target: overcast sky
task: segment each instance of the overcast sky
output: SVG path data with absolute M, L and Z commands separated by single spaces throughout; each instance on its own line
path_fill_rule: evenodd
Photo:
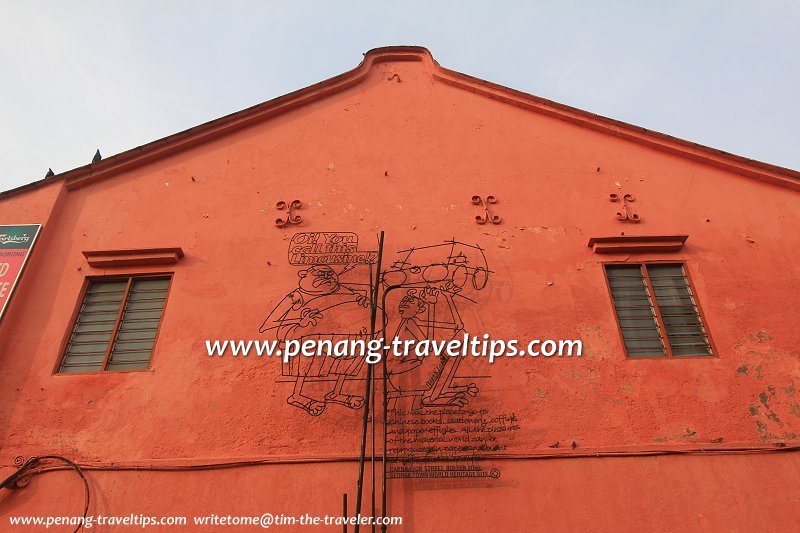
M 442 66 L 602 115 L 773 164 L 800 170 L 800 0 L 514 2 L 492 1 L 266 1 L 90 0 L 36 1 L 0 0 L 0 191 L 43 178 L 49 166 L 57 173 L 89 163 L 97 148 L 106 157 L 326 79 L 357 66 L 366 50 L 379 46 L 409 44 L 426 46 Z

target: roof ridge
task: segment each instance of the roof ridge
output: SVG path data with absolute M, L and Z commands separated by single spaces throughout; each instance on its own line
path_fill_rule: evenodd
M 367 51 L 359 64 L 349 71 L 297 90 L 91 163 L 8 190 L 0 193 L 1 198 L 37 188 L 58 180 L 65 180 L 68 189 L 74 189 L 147 163 L 159 157 L 175 153 L 315 101 L 355 85 L 364 79 L 375 61 L 419 61 L 432 66 L 432 75 L 436 80 L 519 107 L 613 135 L 663 151 L 715 166 L 742 175 L 791 189 L 800 191 L 800 172 L 727 152 L 596 114 L 474 77 L 440 66 L 426 47 L 403 45 L 373 48 Z

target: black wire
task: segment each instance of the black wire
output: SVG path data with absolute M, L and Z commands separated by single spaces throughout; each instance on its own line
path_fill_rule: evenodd
M 603 451 L 576 453 L 519 456 L 498 454 L 484 457 L 481 459 L 510 460 L 551 460 L 558 459 L 644 457 L 667 455 L 740 455 L 764 453 L 785 453 L 800 452 L 800 446 L 788 446 L 784 443 L 777 443 L 777 447 L 743 448 L 717 448 L 682 450 L 649 450 L 621 452 Z M 288 463 L 259 460 L 257 461 L 237 461 L 226 463 L 214 463 L 198 465 L 100 465 L 84 464 L 84 469 L 104 471 L 197 471 L 277 464 L 304 464 L 304 462 L 296 462 Z M 52 459 L 64 462 L 80 476 L 84 484 L 85 498 L 83 518 L 87 517 L 90 498 L 88 482 L 80 466 L 70 460 L 60 456 L 51 455 L 31 458 L 14 473 L 0 483 L 0 488 L 10 488 L 42 460 Z M 30 474 L 33 475 L 63 469 L 64 467 L 55 466 Z M 349 458 L 340 458 L 335 461 L 349 461 L 354 460 Z M 77 533 L 83 527 L 82 523 L 73 532 Z M 328 462 L 326 461 L 308 461 L 312 462 Z M 387 494 L 384 488 L 383 495 Z M 384 463 L 392 461 L 388 459 Z
M 374 393 L 371 389 L 373 378 L 373 364 L 367 364 L 365 396 L 362 425 L 361 445 L 359 459 L 359 473 L 358 477 L 355 515 L 360 517 L 362 501 L 367 434 L 369 413 Z M 376 269 L 376 277 L 374 285 L 370 288 L 371 296 L 370 333 L 371 340 L 375 340 L 375 329 L 377 314 L 377 298 L 379 290 L 380 275 L 384 240 L 384 232 L 381 230 L 378 245 L 378 253 Z M 354 528 L 354 533 L 360 533 L 360 521 L 356 521 Z M 372 465 L 373 469 L 372 488 L 374 493 L 374 443 Z M 374 412 L 373 414 L 373 433 L 374 431 Z M 374 506 L 374 494 L 373 495 L 373 508 Z
M 27 472 L 44 460 L 55 460 L 64 462 L 72 468 L 79 476 L 83 482 L 85 501 L 83 515 L 83 519 L 73 532 L 76 533 L 82 529 L 86 521 L 90 500 L 90 493 L 87 479 L 79 466 L 72 461 L 64 457 L 55 455 L 47 455 L 45 456 L 32 457 L 13 474 L 0 483 L 0 488 L 10 488 L 18 481 L 25 476 Z

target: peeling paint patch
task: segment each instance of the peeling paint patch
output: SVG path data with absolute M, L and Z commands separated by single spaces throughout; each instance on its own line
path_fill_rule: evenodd
M 762 343 L 768 340 L 772 340 L 773 337 L 765 330 L 760 330 L 754 333 L 748 333 L 747 338 L 752 341 Z
M 781 422 L 777 415 L 774 414 L 776 413 L 771 412 L 766 415 L 766 416 L 771 420 L 780 425 L 782 423 Z
M 759 399 L 764 406 L 768 409 L 769 409 L 768 398 L 766 392 L 761 392 L 759 395 Z
M 690 427 L 685 427 L 680 433 L 668 436 L 657 436 L 652 438 L 653 442 L 658 443 L 664 443 L 674 441 L 687 439 L 696 440 L 697 432 Z
M 796 434 L 787 428 L 781 418 L 790 415 L 800 418 L 800 404 L 788 401 L 796 392 L 792 381 L 787 386 L 781 387 L 770 385 L 757 395 L 759 403 L 749 405 L 749 413 L 754 417 L 757 430 L 762 440 L 767 441 L 794 439 Z

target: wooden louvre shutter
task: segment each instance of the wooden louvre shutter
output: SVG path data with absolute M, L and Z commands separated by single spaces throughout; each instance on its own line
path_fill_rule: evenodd
M 618 322 L 628 357 L 670 357 L 711 355 L 711 347 L 682 264 L 654 264 L 606 265 L 606 272 Z
M 606 265 L 606 271 L 617 318 L 624 342 L 627 355 L 634 357 L 660 357 L 666 355 L 666 350 L 658 323 L 653 303 L 641 265 Z
M 647 269 L 649 278 L 669 344 L 671 355 L 676 356 L 687 356 L 710 355 L 712 350 L 682 264 L 647 264 Z
M 74 325 L 61 367 L 59 372 L 85 372 L 102 370 L 103 368 L 110 340 L 114 332 L 121 305 L 126 291 L 128 280 L 117 280 L 113 281 L 92 281 L 86 292 Z
M 124 279 L 90 281 L 71 333 L 59 372 L 86 372 L 106 370 L 121 370 L 148 368 L 170 281 L 169 277 L 135 277 Z

